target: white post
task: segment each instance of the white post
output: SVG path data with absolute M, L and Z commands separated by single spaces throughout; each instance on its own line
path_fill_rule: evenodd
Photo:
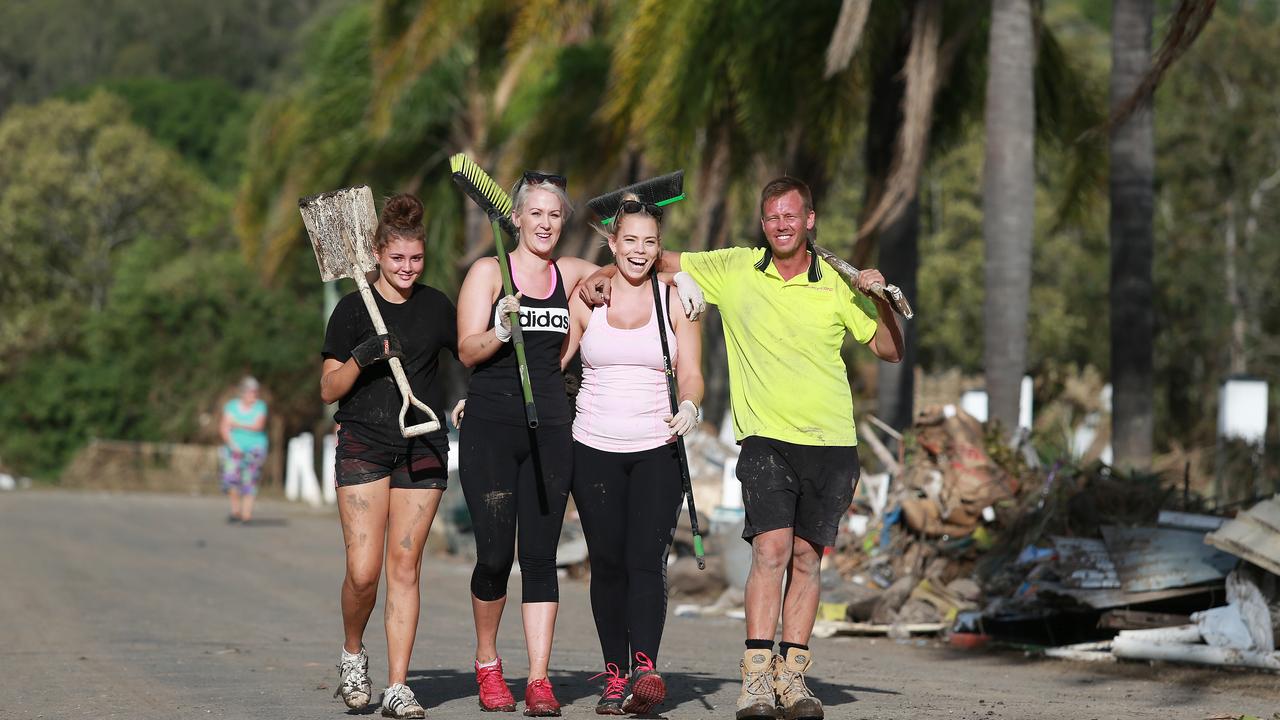
M 322 475 L 321 488 L 325 504 L 333 505 L 337 503 L 336 482 L 336 434 L 326 434 L 322 440 Z
M 286 447 L 286 465 L 285 496 L 288 501 L 298 501 L 300 494 L 299 471 L 297 444 L 298 438 L 289 438 Z
M 962 395 L 960 401 L 960 407 L 969 415 L 980 422 L 985 423 L 988 417 L 988 398 L 985 390 L 967 390 Z
M 300 499 L 314 507 L 318 507 L 323 504 L 323 500 L 318 479 L 315 472 L 314 453 L 314 439 L 312 434 L 307 431 L 298 435 L 298 451 L 297 455 L 299 468 Z
M 1033 414 L 1033 399 L 1034 383 L 1032 377 L 1027 375 L 1022 378 L 1020 389 L 1019 416 L 1019 428 L 1028 431 L 1032 430 Z
M 728 457 L 725 461 L 722 479 L 722 493 L 720 507 L 735 509 L 743 507 L 741 483 L 736 479 L 736 465 L 738 461 L 738 457 Z

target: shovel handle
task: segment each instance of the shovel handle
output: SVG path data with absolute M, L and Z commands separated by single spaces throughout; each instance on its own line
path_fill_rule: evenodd
M 394 381 L 402 397 L 402 404 L 399 415 L 398 422 L 403 437 L 410 438 L 437 431 L 441 428 L 441 424 L 432 409 L 414 396 L 410 387 L 400 359 L 392 357 L 388 361 Z M 364 275 L 357 271 L 353 277 L 358 287 L 376 333 L 380 335 L 387 334 L 387 328 L 372 293 L 372 289 Z M 416 425 L 406 426 L 405 422 L 410 405 L 426 413 L 430 420 Z
M 400 358 L 390 358 L 390 364 L 392 373 L 403 399 L 398 419 L 402 437 L 411 438 L 437 431 L 441 428 L 441 424 L 434 412 L 429 406 L 414 396 L 404 373 Z M 415 425 L 406 426 L 405 422 L 410 405 L 424 412 L 431 420 Z
M 874 283 L 871 288 L 871 293 L 885 301 L 900 315 L 905 319 L 911 320 L 914 316 L 914 312 L 903 292 L 895 284 L 883 285 L 879 283 Z M 861 271 L 823 247 L 815 245 L 813 249 L 852 285 L 856 286 Z

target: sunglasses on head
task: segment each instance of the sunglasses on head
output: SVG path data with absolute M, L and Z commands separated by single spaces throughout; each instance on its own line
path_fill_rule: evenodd
M 523 183 L 529 185 L 535 185 L 543 183 L 549 183 L 563 189 L 567 189 L 567 179 L 564 175 L 543 173 L 534 171 L 525 171 L 523 174 Z
M 618 218 L 625 214 L 634 214 L 643 212 L 659 220 L 663 214 L 663 208 L 653 203 L 645 203 L 635 200 L 625 200 L 620 205 L 612 221 L 616 225 Z

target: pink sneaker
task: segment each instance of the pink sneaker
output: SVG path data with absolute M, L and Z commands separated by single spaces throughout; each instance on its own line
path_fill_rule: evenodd
M 626 698 L 622 706 L 623 714 L 648 714 L 653 708 L 664 700 L 666 691 L 665 682 L 655 669 L 652 661 L 643 652 L 637 652 L 635 656 L 636 664 L 632 677 L 631 692 Z
M 588 679 L 594 679 L 603 676 L 607 677 L 604 690 L 595 709 L 596 714 L 605 715 L 621 715 L 625 713 L 622 708 L 627 682 L 627 677 L 620 674 L 620 668 L 615 663 L 606 663 L 606 670 Z
M 546 678 L 540 678 L 527 683 L 525 697 L 526 708 L 523 715 L 533 717 L 561 716 L 561 707 L 553 693 L 551 685 Z
M 516 702 L 505 682 L 502 671 L 502 665 L 500 657 L 493 666 L 481 667 L 478 662 L 475 667 L 476 679 L 479 689 L 479 704 L 482 710 L 487 712 L 500 711 L 510 712 L 515 710 Z

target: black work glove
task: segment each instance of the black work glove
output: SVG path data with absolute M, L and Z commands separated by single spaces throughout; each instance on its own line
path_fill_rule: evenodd
M 351 355 L 362 369 L 372 364 L 393 358 L 402 358 L 403 354 L 399 341 L 394 335 L 389 333 L 375 336 L 358 345 L 352 350 Z

